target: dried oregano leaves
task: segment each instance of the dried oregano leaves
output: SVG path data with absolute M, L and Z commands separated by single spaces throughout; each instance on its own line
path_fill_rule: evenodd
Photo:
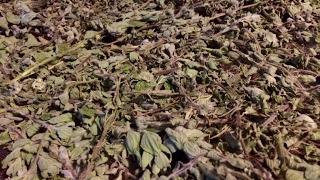
M 319 179 L 319 117 L 320 112 L 319 99 L 320 67 L 319 2 L 314 0 L 294 1 L 241 0 L 209 1 L 171 0 L 111 1 L 65 1 L 17 0 L 1 2 L 0 9 L 0 132 L 1 175 L 11 179 L 203 179 Z

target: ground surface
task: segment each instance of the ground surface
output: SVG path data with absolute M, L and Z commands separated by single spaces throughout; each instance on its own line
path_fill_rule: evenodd
M 0 3 L 0 156 L 2 168 L 0 176 L 16 179 L 155 179 L 248 179 L 320 179 L 320 132 L 319 128 L 320 102 L 320 3 L 316 0 L 293 1 L 285 0 L 214 0 L 126 0 L 122 1 L 36 0 L 16 1 Z

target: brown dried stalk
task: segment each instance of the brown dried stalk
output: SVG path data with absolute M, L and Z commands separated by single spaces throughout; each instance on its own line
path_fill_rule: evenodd
M 105 119 L 103 127 L 103 131 L 96 145 L 94 146 L 91 158 L 84 171 L 79 175 L 78 179 L 81 180 L 85 180 L 90 173 L 91 173 L 93 168 L 94 168 L 94 162 L 98 157 L 101 150 L 105 142 L 107 134 L 115 121 L 116 113 L 117 115 L 117 110 L 114 110 L 112 114 L 107 118 Z
M 175 171 L 172 172 L 174 173 L 172 173 L 166 178 L 170 179 L 174 179 L 174 177 L 176 177 L 186 172 L 192 168 L 195 164 L 197 164 L 199 158 L 203 157 L 204 155 L 205 154 L 201 154 L 197 156 L 187 163 L 182 165 L 183 167 Z

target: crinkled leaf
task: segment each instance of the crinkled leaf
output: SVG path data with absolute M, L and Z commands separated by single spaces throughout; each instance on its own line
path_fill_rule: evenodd
M 0 145 L 3 145 L 11 141 L 10 134 L 9 136 L 9 132 L 10 131 L 6 130 L 0 133 Z
M 151 164 L 151 162 L 154 156 L 151 154 L 145 151 L 142 153 L 141 164 L 141 166 L 144 171 L 146 167 Z
M 70 155 L 70 159 L 72 160 L 76 160 L 82 153 L 83 155 L 84 149 L 85 148 L 79 147 L 75 147 L 75 148 L 71 150 Z
M 27 136 L 30 137 L 31 137 L 37 133 L 41 126 L 41 125 L 33 123 L 31 124 L 30 124 L 26 130 Z
M 20 17 L 19 16 L 12 13 L 13 12 L 8 12 L 6 15 L 7 21 L 12 24 L 15 24 L 16 25 L 20 23 Z
M 242 169 L 248 168 L 252 168 L 252 164 L 249 162 L 241 158 L 233 157 L 229 157 L 228 162 L 231 165 L 237 168 Z
M 142 91 L 149 90 L 153 87 L 152 84 L 145 81 L 138 81 L 135 86 L 135 90 L 138 91 Z
M 165 130 L 170 140 L 178 149 L 182 149 L 183 145 L 187 140 L 187 138 L 185 134 L 174 130 L 170 128 L 168 128 Z
M 158 154 L 155 157 L 155 158 L 154 162 L 156 166 L 160 169 L 163 169 L 170 166 L 170 161 L 167 156 L 163 153 L 162 152 Z
M 7 30 L 9 27 L 8 28 L 8 23 L 5 17 L 0 17 L 0 28 Z
M 295 119 L 296 122 L 301 124 L 310 129 L 310 130 L 317 129 L 317 124 L 310 116 L 303 114 L 302 114 L 296 118 Z
M 23 170 L 23 166 L 24 167 L 22 159 L 19 157 L 15 159 L 10 165 L 6 172 L 9 175 L 13 176 L 18 175 L 18 172 Z
M 139 75 L 138 74 L 138 79 L 145 80 L 143 81 L 150 82 L 154 82 L 155 80 L 153 74 L 147 71 L 141 71 Z
M 80 113 L 85 116 L 89 117 L 93 117 L 95 115 L 96 111 L 94 108 L 89 108 L 88 106 L 84 106 L 80 109 Z
M 161 169 L 155 164 L 153 164 L 152 169 L 152 173 L 154 174 L 158 174 L 159 173 Z
M 53 118 L 52 118 L 49 120 L 47 121 L 51 124 L 58 124 L 70 122 L 72 121 L 72 114 L 70 113 L 66 113 L 62 114 Z
M 313 165 L 311 165 L 307 166 L 307 167 L 304 173 L 305 178 L 309 180 L 315 180 L 320 179 L 320 166 L 315 164 Z
M 143 173 L 142 177 L 140 178 L 143 180 L 151 180 L 151 173 L 147 168 Z
M 31 34 L 27 34 L 27 40 L 25 44 L 23 44 L 27 47 L 34 47 L 39 46 L 42 44 Z
M 160 136 L 157 134 L 153 132 L 148 131 L 144 131 L 144 132 L 141 139 L 141 148 L 145 151 L 153 155 L 156 155 L 160 153 L 161 151 L 161 146 L 162 142 Z
M 288 169 L 286 172 L 285 176 L 286 180 L 303 180 L 305 179 L 302 171 L 292 170 L 294 169 Z
M 139 152 L 140 148 L 140 143 L 141 137 L 140 133 L 132 130 L 129 130 L 126 137 L 126 147 L 129 153 L 130 154 L 134 154 L 138 152 Z
M 130 52 L 129 55 L 129 60 L 131 61 L 135 61 L 139 60 L 139 54 L 136 52 Z
M 194 69 L 187 68 L 186 71 L 186 76 L 187 74 L 190 78 L 194 78 L 198 75 L 198 71 Z
M 15 149 L 3 159 L 1 163 L 3 168 L 4 168 L 8 167 L 13 160 L 21 156 L 20 155 L 21 148 L 17 148 Z
M 189 158 L 192 158 L 197 156 L 201 154 L 201 150 L 199 146 L 195 143 L 193 143 L 188 141 L 186 142 L 185 142 L 183 146 L 183 150 Z
M 52 178 L 59 174 L 59 172 L 62 166 L 61 163 L 60 163 L 56 160 L 47 155 L 40 155 L 37 164 L 43 178 Z
M 67 140 L 71 137 L 73 132 L 73 128 L 66 126 L 61 126 L 63 127 L 59 127 L 57 130 L 57 134 L 59 137 L 59 138 L 63 140 Z
M 88 32 L 87 30 L 84 36 L 84 39 L 93 39 L 98 35 L 101 33 L 97 31 L 93 31 L 89 30 Z

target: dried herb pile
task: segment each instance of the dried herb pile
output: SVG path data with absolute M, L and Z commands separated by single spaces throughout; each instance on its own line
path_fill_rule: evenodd
M 202 0 L 125 0 L 121 1 L 37 0 L 17 0 L 0 3 L 0 126 L 1 179 L 8 177 L 12 179 L 78 179 L 82 180 L 117 179 L 249 179 L 262 179 L 313 180 L 320 179 L 320 58 L 320 3 L 316 0 Z

